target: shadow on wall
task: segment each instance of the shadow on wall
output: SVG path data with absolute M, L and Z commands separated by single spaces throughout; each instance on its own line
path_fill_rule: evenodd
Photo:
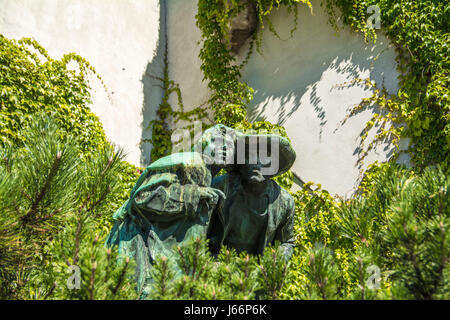
M 283 40 L 278 39 L 266 29 L 263 33 L 263 55 L 255 53 L 242 71 L 242 78 L 255 90 L 254 99 L 248 106 L 248 113 L 251 121 L 266 120 L 283 125 L 291 139 L 298 156 L 293 169 L 304 181 L 314 181 L 320 183 L 332 193 L 344 194 L 351 190 L 363 165 L 359 160 L 361 152 L 361 136 L 366 123 L 377 109 L 376 105 L 369 107 L 344 122 L 345 118 L 353 107 L 372 95 L 374 91 L 361 84 L 351 82 L 357 79 L 371 78 L 379 86 L 385 86 L 389 93 L 397 93 L 397 75 L 394 49 L 390 48 L 388 40 L 379 32 L 377 44 L 366 44 L 361 36 L 352 32 L 346 27 L 336 35 L 333 29 L 327 24 L 328 16 L 316 5 L 313 17 L 307 8 L 299 9 L 299 25 L 292 38 L 287 37 L 292 26 L 286 10 L 278 10 L 271 15 L 272 21 Z M 368 160 L 376 160 L 385 161 L 393 152 L 387 141 L 379 145 Z M 367 144 L 379 128 L 370 129 Z M 245 55 L 248 45 L 243 47 L 240 55 Z
M 151 161 L 151 152 L 153 147 L 151 142 L 152 134 L 152 127 L 150 123 L 157 117 L 157 110 L 163 99 L 164 93 L 164 89 L 162 79 L 164 74 L 165 62 L 165 57 L 167 48 L 166 19 L 167 13 L 166 4 L 166 0 L 159 0 L 159 7 L 160 11 L 158 43 L 153 56 L 153 60 L 148 64 L 142 78 L 144 97 L 142 113 L 143 111 L 143 121 L 141 125 L 142 131 L 140 146 L 141 153 L 140 162 L 142 166 L 148 166 Z
M 340 92 L 345 95 L 354 87 L 367 92 L 366 97 L 370 96 L 368 88 L 361 84 L 352 82 L 354 80 L 362 77 L 366 79 L 368 74 L 371 79 L 382 79 L 376 83 L 384 83 L 383 74 L 370 69 L 371 59 L 358 55 L 359 59 L 355 59 L 356 54 L 352 53 L 346 57 L 334 56 L 307 66 L 302 66 L 302 71 L 297 73 L 289 72 L 281 72 L 283 79 L 279 79 L 275 74 L 280 73 L 280 68 L 268 63 L 263 68 L 252 74 L 250 84 L 255 90 L 254 99 L 248 107 L 250 121 L 270 120 L 284 126 L 291 119 L 295 118 L 297 112 L 302 112 L 301 108 L 311 108 L 318 122 L 320 129 L 318 135 L 319 142 L 322 142 L 324 128 L 328 122 L 330 107 L 334 107 L 332 96 Z M 323 86 L 320 81 L 327 81 L 326 77 L 333 74 L 338 75 L 336 83 L 330 85 L 329 94 L 325 94 L 319 87 Z M 342 118 L 339 123 L 334 122 L 334 134 L 345 124 L 344 118 L 356 104 L 349 104 L 341 114 Z M 363 109 L 359 113 L 367 111 L 376 112 L 380 111 L 377 106 L 371 106 Z M 272 85 L 267 86 L 267 81 L 271 74 L 273 78 Z M 358 154 L 362 151 L 359 146 L 353 154 Z M 308 68 L 315 71 L 310 73 Z M 275 81 L 278 85 L 272 86 Z M 359 96 L 360 100 L 365 96 Z M 363 136 L 362 130 L 359 136 Z M 271 66 L 275 68 L 268 70 Z M 276 114 L 275 119 L 272 117 Z M 363 51 L 367 51 L 368 47 Z
M 255 93 L 254 98 L 248 106 L 249 117 L 253 121 L 265 120 L 268 116 L 268 112 L 273 112 L 273 101 L 277 101 L 276 105 L 277 123 L 284 125 L 299 109 L 303 104 L 302 99 L 305 95 L 309 96 L 309 103 L 314 106 L 314 110 L 317 116 L 321 121 L 321 126 L 326 125 L 326 106 L 323 97 L 319 96 L 317 90 L 320 81 L 324 79 L 325 71 L 331 71 L 344 77 L 339 77 L 340 82 L 333 85 L 330 91 L 335 90 L 342 91 L 354 87 L 365 87 L 360 84 L 349 82 L 361 77 L 363 73 L 370 72 L 370 78 L 375 80 L 380 79 L 384 82 L 383 75 L 372 71 L 369 66 L 371 58 L 364 59 L 360 55 L 358 60 L 354 58 L 353 51 L 349 56 L 345 57 L 335 56 L 324 59 L 308 65 L 295 66 L 296 73 L 289 70 L 281 71 L 277 62 L 269 63 L 265 59 L 265 64 L 263 68 L 245 73 L 249 80 L 249 85 L 255 89 Z

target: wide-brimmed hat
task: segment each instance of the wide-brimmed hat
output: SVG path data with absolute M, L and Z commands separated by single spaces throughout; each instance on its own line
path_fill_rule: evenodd
M 266 147 L 269 154 L 266 155 L 270 158 L 273 158 L 277 153 L 270 149 L 274 146 L 278 148 L 278 154 L 275 160 L 278 162 L 278 169 L 273 173 L 265 176 L 272 177 L 278 176 L 288 171 L 292 166 L 295 161 L 296 157 L 296 153 L 288 139 L 279 135 L 275 134 L 249 134 L 236 131 L 236 153 L 235 162 L 239 163 L 236 158 L 239 147 L 237 145 L 241 139 L 244 141 L 246 151 L 245 154 L 245 159 L 248 160 L 249 154 L 249 146 L 250 142 L 262 144 L 267 143 Z M 257 158 L 261 155 L 258 149 Z M 241 160 L 242 162 L 242 155 Z
M 226 126 L 221 124 L 217 124 L 204 132 L 204 133 L 194 146 L 193 151 L 202 152 L 209 146 L 213 145 L 215 142 L 215 138 L 225 139 L 224 140 L 233 141 L 235 154 L 234 155 L 234 163 L 224 165 L 225 170 L 234 170 L 236 166 L 244 163 L 237 161 L 239 157 L 242 161 L 242 155 L 237 155 L 238 143 L 242 138 L 245 142 L 245 147 L 246 151 L 244 157 L 249 156 L 250 141 L 254 142 L 267 143 L 267 150 L 273 154 L 271 148 L 273 145 L 278 147 L 278 155 L 276 160 L 278 164 L 278 169 L 273 173 L 265 176 L 272 177 L 283 174 L 291 168 L 296 158 L 296 154 L 289 140 L 284 137 L 274 133 L 266 134 L 246 133 Z M 203 157 L 208 156 L 203 153 Z

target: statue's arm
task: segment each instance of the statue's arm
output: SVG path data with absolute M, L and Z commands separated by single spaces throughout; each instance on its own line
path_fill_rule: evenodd
M 140 191 L 136 196 L 133 201 L 134 206 L 138 208 L 142 212 L 154 215 L 180 216 L 187 214 L 193 214 L 197 208 L 200 197 L 196 193 L 196 186 L 190 185 L 181 185 L 178 183 L 173 183 L 167 186 L 161 185 Z
M 295 244 L 294 225 L 295 207 L 295 203 L 292 197 L 288 197 L 286 200 L 287 204 L 286 208 L 286 212 L 282 223 L 277 230 L 276 236 L 275 237 L 275 241 L 279 241 L 281 243 L 280 247 L 287 261 L 292 257 L 294 245 Z
M 155 219 L 160 221 L 167 220 L 184 216 L 193 216 L 198 212 L 198 208 L 203 198 L 209 206 L 213 206 L 219 201 L 219 196 L 210 188 L 200 186 L 191 184 L 182 185 L 176 181 L 168 185 L 155 185 L 150 188 L 139 191 L 133 201 L 133 205 L 145 216 L 151 220 Z

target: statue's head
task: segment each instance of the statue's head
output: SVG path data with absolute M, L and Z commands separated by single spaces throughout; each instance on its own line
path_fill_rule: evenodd
M 197 142 L 194 146 L 193 151 L 201 153 L 204 161 L 210 170 L 213 177 L 222 169 L 238 172 L 244 177 L 256 182 L 283 174 L 290 169 L 296 159 L 296 154 L 291 145 L 288 139 L 276 134 L 247 134 L 220 124 L 218 124 L 205 131 L 201 138 Z
M 236 134 L 235 130 L 226 126 L 221 124 L 218 124 L 206 130 L 194 146 L 193 151 L 201 153 L 204 161 L 210 169 L 213 177 L 222 169 L 228 169 L 232 167 L 234 163 L 234 161 Z
M 266 168 L 271 165 L 271 161 L 269 160 L 266 162 L 261 163 L 261 161 L 258 157 L 256 164 L 251 164 L 247 163 L 243 165 L 238 166 L 239 173 L 242 179 L 243 180 L 247 183 L 259 183 L 263 182 L 268 179 L 268 176 L 263 174 L 264 169 L 262 168 Z
M 274 134 L 247 134 L 237 133 L 235 152 L 235 159 L 236 167 L 235 171 L 238 171 L 244 181 L 251 183 L 262 182 L 268 179 L 282 174 L 289 170 L 295 161 L 296 154 L 287 138 Z

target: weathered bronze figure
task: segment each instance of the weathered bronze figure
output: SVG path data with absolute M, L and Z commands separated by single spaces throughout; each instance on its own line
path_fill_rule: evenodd
M 209 231 L 210 244 L 213 252 L 217 252 L 223 244 L 235 248 L 238 252 L 245 251 L 255 254 L 261 254 L 266 246 L 279 241 L 287 260 L 292 256 L 294 239 L 293 228 L 295 205 L 291 195 L 270 178 L 286 172 L 292 165 L 295 159 L 295 152 L 287 139 L 276 135 L 259 135 L 254 138 L 266 138 L 268 143 L 275 139 L 279 148 L 279 157 L 272 160 L 279 161 L 278 169 L 273 175 L 264 175 L 261 170 L 271 164 L 263 162 L 259 155 L 255 164 L 251 164 L 247 155 L 244 164 L 236 164 L 235 170 L 213 180 L 212 186 L 223 191 L 226 197 L 225 203 L 211 219 Z M 240 135 L 243 139 L 247 137 Z
M 260 254 L 267 245 L 280 241 L 287 260 L 292 255 L 294 202 L 288 192 L 282 189 L 270 178 L 285 172 L 291 167 L 295 159 L 295 154 L 288 140 L 276 135 L 245 135 L 222 125 L 216 125 L 205 132 L 194 147 L 194 152 L 175 153 L 158 160 L 146 168 L 136 183 L 127 202 L 113 215 L 116 222 L 107 240 L 106 246 L 118 245 L 120 253 L 135 259 L 137 266 L 136 274 L 138 287 L 142 299 L 146 297 L 151 283 L 150 271 L 153 262 L 159 257 L 164 256 L 171 259 L 177 248 L 190 239 L 195 238 L 209 238 L 212 252 L 217 253 L 222 245 L 255 254 Z M 242 158 L 236 150 L 243 151 L 237 146 L 243 141 L 247 152 Z M 262 157 L 261 149 L 266 149 L 277 156 L 270 158 Z M 230 172 L 213 180 L 211 179 L 222 169 Z M 268 175 L 266 168 L 275 163 L 276 170 Z M 250 140 L 259 142 L 257 149 L 250 146 Z M 271 146 L 276 145 L 276 150 L 264 147 L 264 142 Z M 252 154 L 251 150 L 259 150 L 258 155 Z
M 216 163 L 225 163 L 227 151 L 223 146 L 228 142 L 232 152 L 233 143 L 229 143 L 230 138 L 224 136 L 227 131 L 225 126 L 218 125 L 206 131 L 200 142 L 202 147 L 208 150 L 205 163 L 200 153 L 195 152 L 175 153 L 160 159 L 151 164 L 141 175 L 131 192 L 130 197 L 126 202 L 113 216 L 116 222 L 108 237 L 106 245 L 110 246 L 117 245 L 120 253 L 135 259 L 137 266 L 136 274 L 138 289 L 141 293 L 141 298 L 145 298 L 148 293 L 148 285 L 151 281 L 150 272 L 152 263 L 160 256 L 172 257 L 177 246 L 190 239 L 198 237 L 206 237 L 208 223 L 213 212 L 223 204 L 224 194 L 219 190 L 211 188 L 211 173 L 216 174 L 224 165 Z M 219 160 L 214 162 L 210 159 Z

